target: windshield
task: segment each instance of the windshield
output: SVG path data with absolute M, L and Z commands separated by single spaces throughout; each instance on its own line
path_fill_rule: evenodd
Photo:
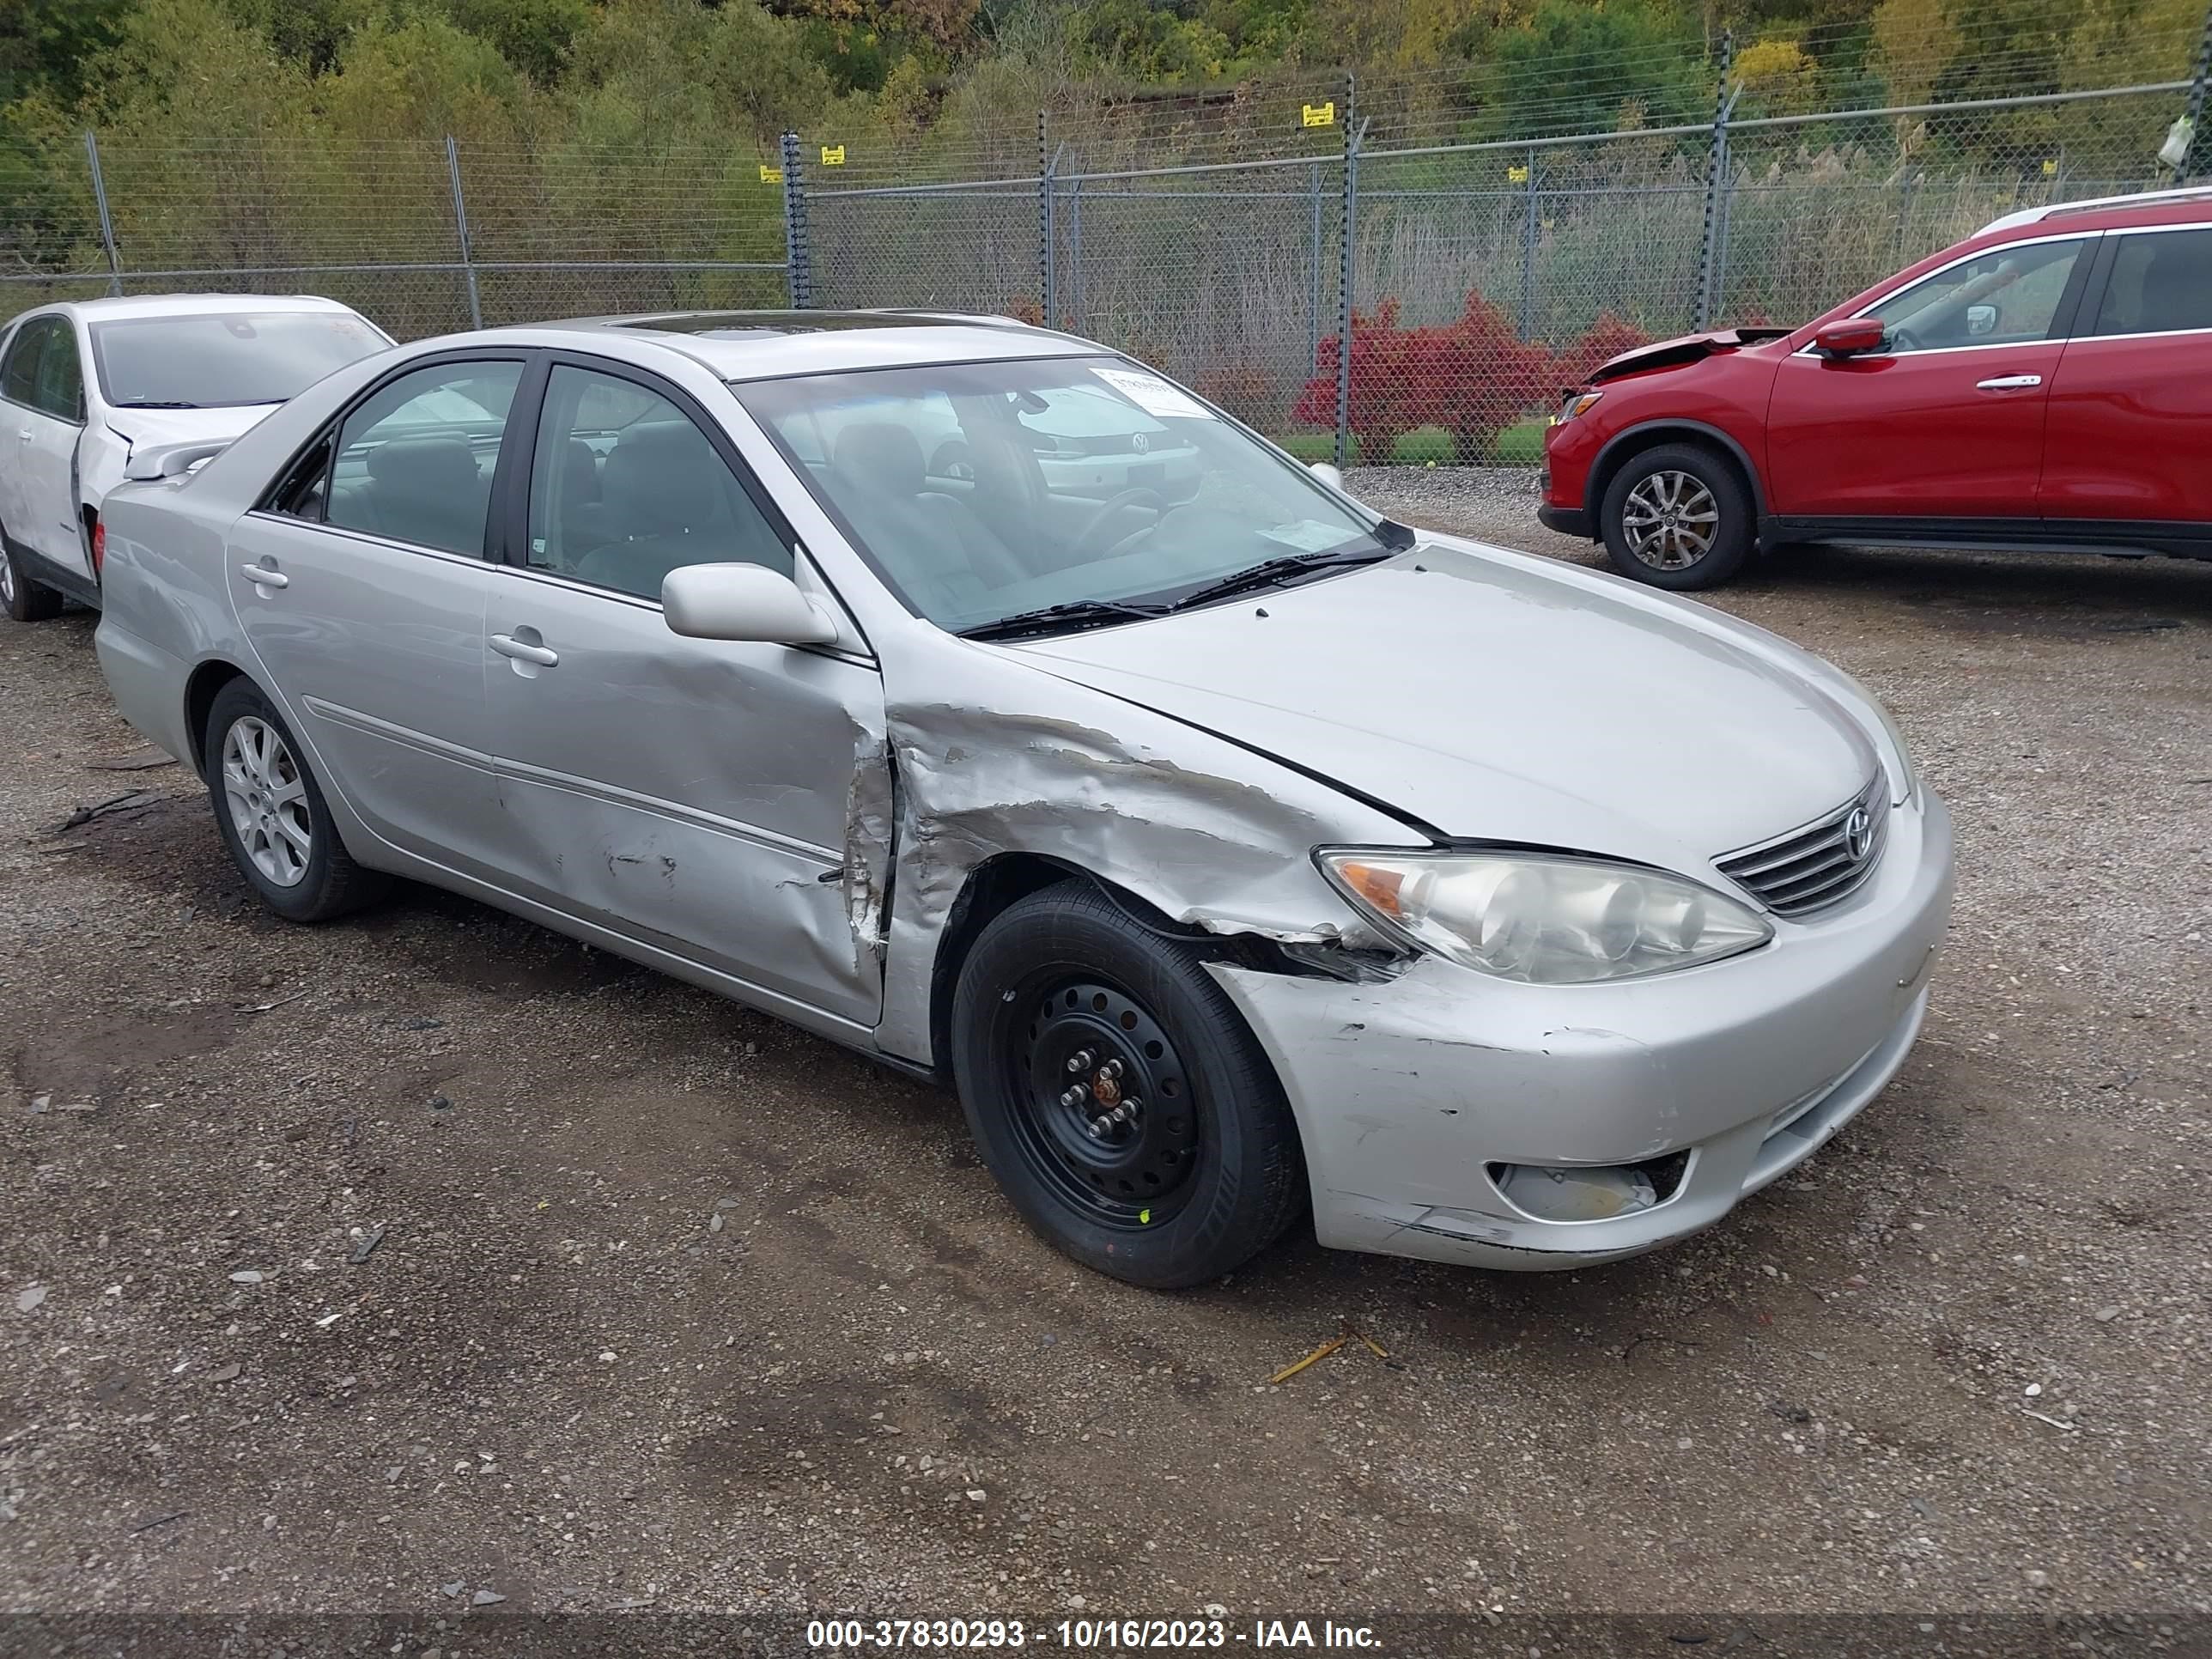
M 737 385 L 732 391 L 775 438 L 818 499 L 909 607 L 949 630 L 964 631 L 1051 607 L 1168 605 L 1274 560 L 1386 554 L 1372 524 L 1327 492 L 1305 469 L 1274 453 L 1167 380 L 1117 357 L 1091 356 L 843 373 Z
M 107 404 L 118 407 L 198 408 L 282 403 L 335 369 L 388 347 L 389 338 L 350 311 L 246 313 L 115 319 L 94 322 L 89 331 L 100 385 Z

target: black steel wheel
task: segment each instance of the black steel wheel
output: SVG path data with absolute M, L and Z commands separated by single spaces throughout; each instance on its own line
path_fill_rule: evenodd
M 1293 1122 L 1272 1066 L 1230 1000 L 1204 967 L 1209 946 L 1149 927 L 1090 883 L 1071 880 L 1021 899 L 984 927 L 963 968 L 953 1008 L 953 1066 L 972 1132 L 986 1162 L 1029 1224 L 1066 1253 L 1107 1274 L 1158 1289 L 1200 1284 L 1231 1271 L 1279 1236 L 1304 1203 L 1304 1179 Z
M 1200 1151 L 1186 1067 L 1165 1031 L 1144 1005 L 1118 986 L 1103 983 L 1095 975 L 1063 979 L 1047 971 L 1016 994 L 1033 1010 L 1025 1041 L 1004 1043 L 1005 1091 L 1020 1149 L 1034 1176 L 1101 1225 L 1133 1230 L 1163 1223 L 1188 1200 Z

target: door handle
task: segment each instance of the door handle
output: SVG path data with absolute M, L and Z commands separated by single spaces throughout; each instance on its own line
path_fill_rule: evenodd
M 239 567 L 242 574 L 258 587 L 280 588 L 289 586 L 289 577 L 270 566 L 249 563 Z
M 527 643 L 504 634 L 494 634 L 489 636 L 489 643 L 494 651 L 507 657 L 547 667 L 558 665 L 559 658 L 556 652 L 545 647 Z
M 1978 382 L 1977 390 L 2005 390 L 2033 388 L 2042 385 L 2042 377 L 2039 374 L 2014 374 L 1984 380 Z
M 17 436 L 20 442 L 28 443 L 33 441 L 34 435 L 33 431 L 29 428 L 23 428 L 18 430 Z

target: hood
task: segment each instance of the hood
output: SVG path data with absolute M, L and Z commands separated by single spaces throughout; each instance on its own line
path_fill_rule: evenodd
M 186 410 L 109 409 L 103 416 L 106 427 L 134 447 L 177 442 L 236 439 L 283 405 L 270 404 Z
M 1794 331 L 1778 327 L 1741 327 L 1687 335 L 1640 347 L 1610 359 L 1592 374 L 1590 383 L 1594 385 L 1651 369 L 1676 367 L 1698 361 L 1713 355 L 1783 337 Z
M 1804 824 L 1852 798 L 1881 764 L 1864 728 L 1826 691 L 1788 665 L 1790 648 L 1723 617 L 1607 576 L 1501 550 L 1432 544 L 1346 574 L 1154 621 L 1004 647 L 1048 672 L 1199 726 L 1375 800 L 1443 836 L 1583 851 L 1695 871 L 1717 856 Z

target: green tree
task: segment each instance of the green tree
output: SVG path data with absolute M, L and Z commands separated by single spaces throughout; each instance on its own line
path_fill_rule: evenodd
M 1529 20 L 1492 36 L 1489 58 L 1476 70 L 1469 82 L 1484 137 L 1516 137 L 1613 131 L 1624 124 L 1664 127 L 1711 119 L 1713 100 L 1713 72 L 1704 60 L 1698 37 L 1677 15 L 1640 0 L 1622 0 L 1599 7 L 1580 0 L 1543 0 Z

